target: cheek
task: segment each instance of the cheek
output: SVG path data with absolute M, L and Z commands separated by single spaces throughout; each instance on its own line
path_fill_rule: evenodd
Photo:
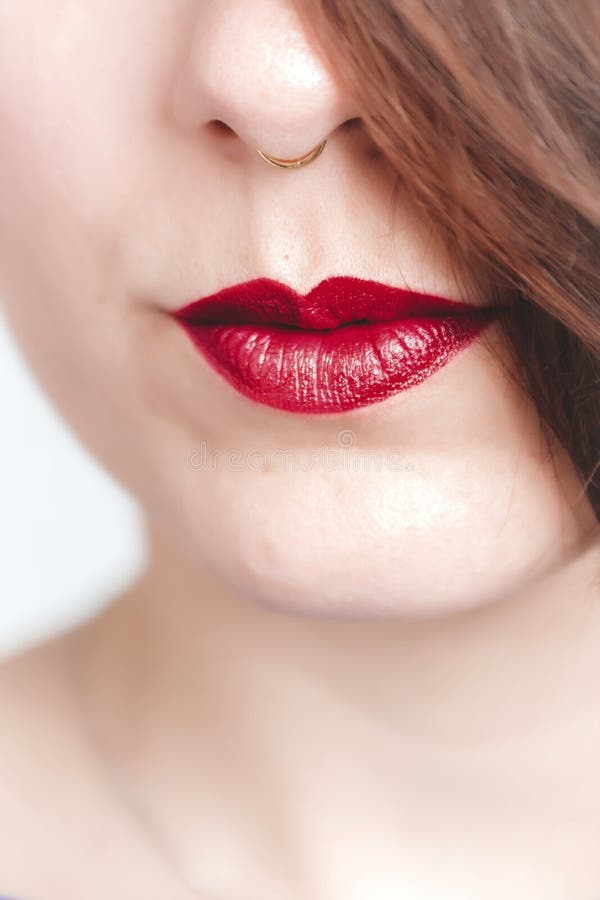
M 146 147 L 153 145 L 147 136 L 155 124 L 151 114 L 168 61 L 165 31 L 156 26 L 161 4 L 129 0 L 88 0 L 84 5 L 57 0 L 22 0 L 1 11 L 0 44 L 0 197 L 0 300 L 29 364 L 52 397 L 73 422 L 87 433 L 94 430 L 90 409 L 102 410 L 108 395 L 117 395 L 118 382 L 127 383 L 128 367 L 120 322 L 124 315 L 126 296 L 122 281 L 122 233 L 143 198 L 148 165 Z
M 115 266 L 115 230 L 143 198 L 148 165 L 149 133 L 154 126 L 151 110 L 158 107 L 157 96 L 169 65 L 165 32 L 156 27 L 161 4 L 129 0 L 92 0 L 80 5 L 60 0 L 24 0 L 3 11 L 0 32 L 0 196 L 0 289 L 9 303 L 14 283 L 23 287 L 36 304 L 54 305 L 74 288 L 80 293 L 79 279 L 89 280 L 91 263 L 103 272 Z M 96 277 L 98 292 L 103 289 Z

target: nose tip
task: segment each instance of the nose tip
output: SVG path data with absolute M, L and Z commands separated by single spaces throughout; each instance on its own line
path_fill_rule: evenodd
M 351 102 L 340 82 L 322 59 L 293 9 L 279 0 L 223 0 L 217 3 L 200 6 L 189 47 L 189 54 L 177 87 L 176 107 L 179 120 L 196 126 L 216 121 L 227 126 L 249 149 L 259 149 L 273 157 L 292 159 L 303 156 L 355 114 Z

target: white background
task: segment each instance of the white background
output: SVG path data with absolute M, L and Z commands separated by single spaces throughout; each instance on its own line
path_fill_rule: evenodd
M 130 496 L 104 471 L 69 432 L 29 372 L 0 312 L 0 656 L 5 656 L 89 616 L 132 581 L 142 569 L 146 550 L 142 535 L 140 509 Z

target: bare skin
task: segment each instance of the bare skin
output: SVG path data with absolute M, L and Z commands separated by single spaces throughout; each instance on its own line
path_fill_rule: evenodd
M 496 324 L 431 378 L 378 404 L 334 416 L 287 415 L 244 398 L 205 363 L 170 315 L 184 303 L 258 276 L 278 279 L 303 292 L 333 274 L 367 278 L 484 306 L 498 299 L 484 276 L 459 284 L 443 244 L 376 151 L 352 96 L 286 0 L 0 0 L 0 297 L 6 317 L 32 372 L 77 437 L 138 501 L 147 514 L 151 553 L 145 577 L 90 623 L 0 666 L 0 891 L 23 900 L 372 900 L 596 900 L 600 895 L 599 527 L 574 466 L 561 448 L 547 445 L 533 404 L 510 376 L 505 341 Z M 395 450 L 406 464 L 396 471 L 283 471 L 276 468 L 193 469 L 189 454 L 201 444 L 244 455 L 336 447 L 347 429 L 373 455 Z M 306 169 L 290 171 L 269 167 L 255 151 L 298 158 L 326 137 L 327 150 Z
M 151 526 L 152 553 L 148 572 L 127 594 L 84 627 L 4 664 L 0 681 L 2 810 L 9 827 L 2 846 L 2 888 L 28 900 L 67 900 L 72 897 L 191 898 L 269 898 L 353 900 L 362 896 L 479 900 L 594 900 L 599 888 L 600 779 L 597 763 L 600 747 L 600 543 L 597 536 L 567 564 L 505 602 L 447 620 L 382 623 L 318 622 L 257 608 L 231 595 L 178 549 L 163 532 Z

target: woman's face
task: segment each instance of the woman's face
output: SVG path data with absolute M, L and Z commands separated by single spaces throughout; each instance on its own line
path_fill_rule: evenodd
M 0 295 L 9 321 L 35 374 L 81 439 L 197 559 L 242 594 L 283 611 L 357 617 L 445 612 L 490 602 L 560 557 L 590 520 L 590 508 L 564 454 L 549 460 L 534 410 L 501 369 L 502 341 L 496 324 L 429 378 L 382 401 L 326 414 L 284 411 L 248 398 L 216 372 L 169 313 L 231 285 L 263 277 L 283 282 L 302 293 L 333 275 L 351 275 L 486 306 L 487 296 L 461 296 L 439 243 L 399 195 L 391 228 L 392 177 L 360 129 L 346 124 L 358 111 L 285 0 L 18 0 L 0 0 Z M 301 156 L 326 136 L 329 144 L 320 158 L 305 169 L 289 170 L 268 166 L 255 149 L 286 158 Z

